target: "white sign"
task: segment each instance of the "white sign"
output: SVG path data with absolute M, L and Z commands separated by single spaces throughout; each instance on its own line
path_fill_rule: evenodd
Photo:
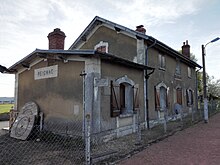
M 37 80 L 41 79 L 50 78 L 57 77 L 58 75 L 58 65 L 53 65 L 55 66 L 51 66 L 37 69 L 34 70 L 34 79 Z

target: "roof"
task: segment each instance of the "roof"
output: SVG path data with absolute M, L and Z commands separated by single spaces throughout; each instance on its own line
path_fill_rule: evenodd
M 129 34 L 141 39 L 141 38 L 147 41 L 148 41 L 149 44 L 151 44 L 155 43 L 155 46 L 164 50 L 164 51 L 168 51 L 171 56 L 180 58 L 182 61 L 194 67 L 202 68 L 200 65 L 195 62 L 191 60 L 187 57 L 182 55 L 182 54 L 165 44 L 151 36 L 145 34 L 128 28 L 126 27 L 110 21 L 100 17 L 96 16 L 81 34 L 70 47 L 69 49 L 76 49 L 81 43 L 85 42 L 87 36 L 98 26 L 104 24 L 110 26 L 116 30 L 117 31 L 122 31 Z
M 103 60 L 104 61 L 110 62 L 137 69 L 146 70 L 154 70 L 154 68 L 132 62 L 130 61 L 111 54 L 106 53 L 102 53 L 94 50 L 59 50 L 51 49 L 47 50 L 37 49 L 31 53 L 16 63 L 10 67 L 8 69 L 10 73 L 14 73 L 21 67 L 27 64 L 27 65 L 34 61 L 37 58 L 47 58 L 47 55 L 58 55 L 61 61 L 62 59 L 62 55 L 65 55 L 64 59 L 65 58 L 67 58 L 71 56 L 79 56 L 87 58 L 96 57 L 97 57 Z

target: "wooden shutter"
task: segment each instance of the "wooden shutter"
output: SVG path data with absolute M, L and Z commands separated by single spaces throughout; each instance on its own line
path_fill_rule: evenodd
M 193 91 L 191 90 L 190 89 L 191 93 L 190 91 L 191 97 L 191 104 L 192 106 L 194 102 L 193 95 Z
M 111 104 L 111 117 L 116 117 L 120 115 L 120 86 L 114 84 L 112 80 L 111 82 L 111 96 L 110 100 Z
M 120 85 L 120 110 L 124 110 L 125 108 L 125 96 L 126 98 L 125 93 L 125 88 L 126 88 L 124 84 L 122 82 Z
M 159 111 L 160 109 L 160 91 L 156 89 L 156 86 L 155 89 L 155 110 Z
M 182 105 L 182 89 L 180 88 L 179 87 L 176 91 L 177 97 L 177 103 L 181 105 Z
M 137 84 L 133 86 L 133 96 L 134 94 L 133 99 L 133 111 L 135 111 L 135 112 L 139 110 L 140 108 L 139 104 L 140 100 L 139 95 L 139 85 Z

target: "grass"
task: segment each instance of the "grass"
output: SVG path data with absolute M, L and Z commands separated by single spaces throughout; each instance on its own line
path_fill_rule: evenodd
M 9 112 L 11 108 L 13 105 L 14 104 L 0 104 L 0 115 L 2 113 Z

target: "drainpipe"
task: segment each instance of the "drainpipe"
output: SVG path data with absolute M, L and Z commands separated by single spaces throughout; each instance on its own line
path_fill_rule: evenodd
M 148 74 L 146 69 L 145 72 L 145 96 L 146 101 L 145 103 L 146 105 L 146 109 L 147 113 L 146 111 L 147 128 L 150 129 L 149 119 L 149 115 L 148 100 L 148 81 L 149 77 L 154 71 L 154 69 L 149 73 Z M 146 48 L 145 53 L 145 57 L 146 55 L 145 60 L 145 65 L 149 66 L 148 65 L 148 49 L 149 49 L 156 45 L 157 40 L 155 40 L 153 44 Z

